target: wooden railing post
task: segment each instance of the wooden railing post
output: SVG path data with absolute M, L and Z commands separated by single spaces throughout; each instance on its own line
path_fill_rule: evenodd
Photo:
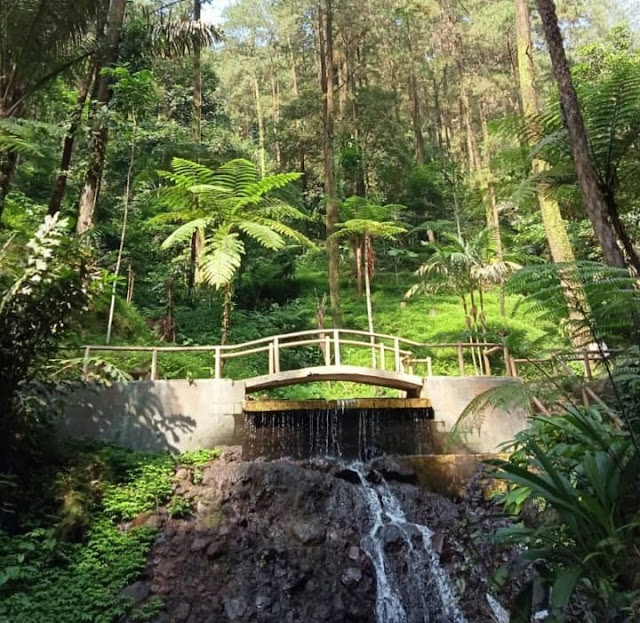
M 429 377 L 433 376 L 432 359 L 432 357 L 430 356 L 428 357 L 427 358 L 427 373 Z
M 273 351 L 274 373 L 280 373 L 280 354 L 279 337 L 275 336 L 273 342 Z
M 380 357 L 380 369 L 385 370 L 386 363 L 385 358 L 385 346 L 383 342 L 382 341 L 379 345 Z
M 519 373 L 515 359 L 512 357 L 509 358 L 509 363 L 511 370 L 511 376 L 515 377 L 517 378 Z
M 341 365 L 340 341 L 339 334 L 339 329 L 334 329 L 333 333 L 334 345 L 334 359 L 336 367 Z
M 583 360 L 586 378 L 590 381 L 593 379 L 592 370 L 589 357 L 589 351 L 584 350 L 582 354 L 583 356 Z
M 483 358 L 486 376 L 492 376 L 492 373 L 490 361 L 485 348 L 483 351 Z
M 220 346 L 215 346 L 215 352 L 214 373 L 216 379 L 220 379 L 222 375 L 222 350 Z
M 401 372 L 401 364 L 400 347 L 399 338 L 395 337 L 394 340 L 394 354 L 395 372 Z
M 274 344 L 275 343 L 271 342 L 268 345 L 268 354 L 269 374 L 271 375 L 275 373 L 275 361 L 274 348 Z
M 324 337 L 325 347 L 324 351 L 325 359 L 325 365 L 330 367 L 331 363 L 331 339 L 329 335 L 325 335 Z
M 460 376 L 464 376 L 465 374 L 465 367 L 464 360 L 463 349 L 461 344 L 457 344 L 457 350 L 459 370 Z
M 83 378 L 86 382 L 88 376 L 89 362 L 90 354 L 91 350 L 90 346 L 86 346 L 84 350 L 83 369 L 82 367 Z
M 505 376 L 515 376 L 511 367 L 511 362 L 510 353 L 508 348 L 505 344 L 503 347 L 503 353 L 505 368 Z
M 158 369 L 158 353 L 157 349 L 153 349 L 152 354 L 151 368 L 150 377 L 152 381 L 157 380 Z

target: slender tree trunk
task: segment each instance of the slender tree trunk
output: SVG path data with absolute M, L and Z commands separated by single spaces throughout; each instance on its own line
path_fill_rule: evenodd
M 264 113 L 263 114 L 262 100 L 259 82 L 257 74 L 254 79 L 254 88 L 256 104 L 256 112 L 258 124 L 259 142 L 259 161 L 261 177 L 265 177 L 266 173 L 266 159 L 265 136 Z
M 201 59 L 201 49 L 199 43 L 196 41 L 193 54 L 193 112 L 192 116 L 193 134 L 194 141 L 199 145 L 202 143 L 202 82 Z M 197 22 L 201 21 L 201 0 L 193 0 L 193 20 Z
M 485 105 L 481 101 L 480 110 L 483 140 L 483 166 L 484 170 L 483 174 L 484 178 L 483 189 L 485 194 L 487 227 L 495 232 L 496 242 L 496 250 L 499 261 L 502 262 L 504 258 L 502 235 L 496 194 L 491 172 L 491 159 L 490 144 L 486 111 Z M 501 287 L 500 294 L 500 313 L 503 318 L 506 314 L 505 305 L 505 297 L 504 288 Z
M 66 188 L 69 170 L 71 163 L 76 134 L 81 122 L 83 113 L 90 88 L 96 72 L 96 64 L 91 60 L 88 65 L 87 70 L 80 83 L 75 108 L 72 114 L 68 129 L 64 139 L 59 171 L 54 187 L 48 210 L 49 215 L 53 215 L 60 211 L 62 202 Z
M 290 58 L 291 69 L 292 87 L 292 91 L 295 98 L 299 98 L 299 88 L 298 83 L 297 68 L 296 64 L 295 57 L 291 43 L 291 39 L 289 35 L 287 35 L 287 45 Z
M 95 115 L 99 124 L 93 133 L 90 146 L 89 163 L 80 197 L 78 220 L 76 226 L 76 234 L 81 235 L 94 226 L 95 212 L 99 189 L 104 168 L 108 138 L 108 126 L 106 120 L 99 115 Z M 119 47 L 127 1 L 123 0 L 111 0 L 107 21 L 104 50 L 98 65 L 101 69 L 112 66 L 117 62 L 119 54 Z M 112 97 L 110 77 L 99 73 L 96 79 L 96 107 L 105 109 Z
M 362 246 L 358 241 L 354 246 L 354 250 L 356 265 L 356 294 L 359 299 L 362 295 L 363 269 L 362 265 L 363 261 Z
M 531 20 L 528 0 L 515 0 L 516 34 L 519 80 L 522 108 L 528 130 L 528 134 L 536 140 L 542 139 L 542 129 L 539 124 L 538 117 L 540 111 L 538 97 L 535 84 L 535 68 L 533 58 L 533 47 L 531 33 Z M 553 261 L 557 263 L 574 262 L 575 258 L 558 203 L 550 196 L 548 186 L 539 182 L 536 189 L 538 201 L 547 238 Z M 532 172 L 536 175 L 543 173 L 550 167 L 545 161 L 535 158 L 532 163 Z
M 371 276 L 372 259 L 371 254 L 371 236 L 365 235 L 364 242 L 364 269 L 365 289 L 367 312 L 368 326 L 370 337 L 372 361 L 372 367 L 376 369 L 376 359 L 374 330 L 373 317 L 370 282 Z
M 558 86 L 564 122 L 568 132 L 579 186 L 583 197 L 585 209 L 593 227 L 595 235 L 601 247 L 606 263 L 612 266 L 625 267 L 625 262 L 612 228 L 605 198 L 599 184 L 591 159 L 588 140 L 577 94 L 573 83 L 553 0 L 536 0 L 551 58 L 554 75 Z
M 227 283 L 224 287 L 223 315 L 222 322 L 222 326 L 221 345 L 226 345 L 228 342 L 231 324 L 231 317 L 233 293 L 232 283 Z
M 333 41 L 333 0 L 324 0 L 324 7 L 319 3 L 318 10 L 319 25 L 320 71 L 321 85 L 323 94 L 324 130 L 324 180 L 326 199 L 326 227 L 328 260 L 329 286 L 331 309 L 334 326 L 339 326 L 341 322 L 339 288 L 339 248 L 337 240 L 332 235 L 336 230 L 336 225 L 339 220 L 338 203 L 335 164 L 335 141 L 334 64 Z
M 106 344 L 110 344 L 112 328 L 116 300 L 117 284 L 121 266 L 126 235 L 129 209 L 131 198 L 131 193 L 133 173 L 135 164 L 137 122 L 134 114 L 132 125 L 132 135 L 129 166 L 127 172 L 126 184 L 124 198 L 124 207 L 123 218 L 120 241 L 114 275 L 107 329 Z

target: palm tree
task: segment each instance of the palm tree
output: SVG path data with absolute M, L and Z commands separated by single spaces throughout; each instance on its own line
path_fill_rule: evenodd
M 194 234 L 202 241 L 201 253 L 197 261 L 197 281 L 224 290 L 224 303 L 221 344 L 228 342 L 232 299 L 232 286 L 246 252 L 244 238 L 248 237 L 264 248 L 276 251 L 285 248 L 288 239 L 303 245 L 312 245 L 308 238 L 284 222 L 292 220 L 307 220 L 306 215 L 283 199 L 277 192 L 300 178 L 300 173 L 283 173 L 260 178 L 258 170 L 252 162 L 242 159 L 232 160 L 214 170 L 194 162 L 177 158 L 172 161 L 172 172 L 161 172 L 161 176 L 172 184 L 161 191 L 161 202 L 171 210 L 154 218 L 155 222 L 183 222 L 164 242 L 163 249 L 185 244 L 189 247 Z
M 405 297 L 410 297 L 421 291 L 425 293 L 433 293 L 445 290 L 454 291 L 460 298 L 465 318 L 465 325 L 470 334 L 471 343 L 487 330 L 487 323 L 484 300 L 486 290 L 497 285 L 503 286 L 508 276 L 521 268 L 514 257 L 498 254 L 495 230 L 487 228 L 467 240 L 447 233 L 441 233 L 442 242 L 431 243 L 427 245 L 433 250 L 433 254 L 415 273 L 421 280 L 407 291 Z
M 392 205 L 382 206 L 375 204 L 364 198 L 355 196 L 346 200 L 342 205 L 341 211 L 344 216 L 354 216 L 336 225 L 337 230 L 332 236 L 336 239 L 348 239 L 354 251 L 356 260 L 358 296 L 361 294 L 361 288 L 362 274 L 364 273 L 368 326 L 373 345 L 374 340 L 373 335 L 374 330 L 370 282 L 375 273 L 375 251 L 372 244 L 375 239 L 393 240 L 400 234 L 406 232 L 405 228 L 397 223 L 390 220 L 384 221 L 377 219 L 389 218 L 403 206 Z M 375 351 L 372 350 L 373 363 L 375 368 Z M 362 267 L 364 261 L 364 272 Z

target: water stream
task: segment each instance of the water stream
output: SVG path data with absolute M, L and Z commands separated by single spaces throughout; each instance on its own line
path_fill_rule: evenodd
M 459 609 L 450 578 L 440 565 L 438 558 L 431 544 L 432 531 L 428 527 L 408 521 L 398 501 L 383 478 L 374 484 L 368 481 L 362 463 L 354 463 L 349 467 L 360 476 L 363 495 L 367 504 L 372 522 L 370 532 L 364 537 L 362 546 L 373 563 L 376 573 L 376 611 L 377 623 L 466 623 L 466 619 Z M 400 551 L 402 555 L 394 555 Z

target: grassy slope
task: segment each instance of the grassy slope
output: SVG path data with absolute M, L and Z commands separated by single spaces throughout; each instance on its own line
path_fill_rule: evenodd
M 452 295 L 418 295 L 407 301 L 403 295 L 415 279 L 411 272 L 386 271 L 381 268 L 372 285 L 375 331 L 427 343 L 466 341 L 464 316 L 459 297 Z M 326 273 L 316 265 L 302 262 L 296 278 L 295 289 L 301 293 L 299 297 L 282 306 L 273 305 L 270 309 L 257 311 L 235 309 L 232 318 L 231 343 L 238 343 L 280 333 L 316 328 L 316 309 L 318 298 L 327 290 Z M 490 341 L 506 340 L 515 355 L 529 353 L 530 345 L 553 332 L 552 327 L 540 327 L 518 313 L 518 298 L 508 297 L 506 303 L 506 318 L 500 317 L 498 292 L 490 292 L 484 297 Z M 215 344 L 219 338 L 220 307 L 216 298 L 204 295 L 195 309 L 180 306 L 176 310 L 180 344 Z M 213 360 L 210 354 L 162 354 L 159 359 L 159 374 L 166 378 L 207 378 L 213 375 Z M 120 304 L 115 344 L 159 344 L 136 310 Z M 300 386 L 274 391 L 272 395 L 301 398 L 308 397 L 337 397 L 380 394 L 381 390 L 334 383 Z M 354 279 L 347 274 L 341 284 L 343 327 L 366 330 L 367 323 L 365 298 L 356 298 Z M 224 375 L 234 378 L 246 378 L 267 372 L 267 359 L 264 353 L 228 362 Z M 128 373 L 144 375 L 150 369 L 148 353 L 99 355 Z M 313 346 L 306 349 L 286 352 L 283 358 L 283 368 L 294 368 L 320 363 L 320 351 Z M 454 351 L 423 352 L 434 357 L 436 374 L 458 370 Z M 102 322 L 95 319 L 83 337 L 84 342 L 102 343 L 104 339 Z M 347 349 L 342 356 L 345 361 L 367 365 L 370 356 L 365 349 Z M 494 366 L 502 365 L 497 355 L 493 357 Z M 327 309 L 326 325 L 331 323 Z

